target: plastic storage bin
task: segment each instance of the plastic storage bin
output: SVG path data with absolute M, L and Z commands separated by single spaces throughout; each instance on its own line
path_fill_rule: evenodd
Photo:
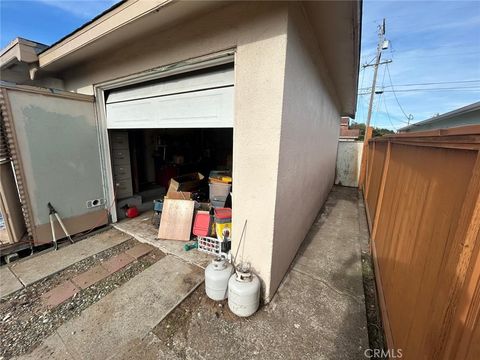
M 202 237 L 214 235 L 215 230 L 213 222 L 213 218 L 208 211 L 198 211 L 195 218 L 193 229 L 193 234 L 197 236 L 202 236 Z
M 224 208 L 226 201 L 227 197 L 214 197 L 214 198 L 210 200 L 211 204 L 214 208 Z
M 210 183 L 209 186 L 209 196 L 211 201 L 216 199 L 223 198 L 227 199 L 226 198 L 231 190 L 231 184 L 223 183 Z

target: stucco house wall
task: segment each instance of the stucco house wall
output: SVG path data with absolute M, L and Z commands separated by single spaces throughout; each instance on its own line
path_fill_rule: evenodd
M 194 2 L 170 2 L 158 12 L 168 21 L 156 26 L 156 11 L 149 12 L 144 23 L 125 25 L 125 29 L 106 33 L 104 39 L 95 38 L 106 25 L 107 20 L 88 26 L 46 51 L 39 59 L 40 75 L 50 73 L 62 80 L 65 90 L 90 95 L 95 94 L 95 85 L 174 64 L 179 67 L 183 61 L 234 49 L 235 77 L 233 164 L 234 191 L 233 196 L 233 253 L 238 248 L 243 226 L 247 223 L 242 245 L 237 258 L 249 262 L 262 281 L 263 298 L 268 302 L 278 287 L 314 219 L 326 199 L 334 180 L 340 112 L 354 112 L 354 92 L 350 84 L 356 85 L 356 60 L 344 56 L 337 62 L 336 54 L 350 54 L 349 44 L 355 44 L 348 29 L 356 33 L 356 3 L 330 3 L 260 2 L 216 3 L 194 13 L 190 11 L 199 4 Z M 113 10 L 111 15 L 118 12 L 123 18 L 122 8 L 128 13 L 128 6 L 145 7 L 145 3 L 131 1 Z M 168 11 L 174 11 L 178 5 L 177 18 L 168 18 Z M 137 32 L 126 40 L 128 26 Z M 325 30 L 335 28 L 335 37 Z M 309 19 L 321 19 L 317 22 L 309 23 Z M 335 89 L 342 92 L 342 97 L 337 96 Z
M 297 6 L 291 6 L 289 14 L 281 131 L 276 205 L 275 212 L 271 291 L 277 288 L 327 197 L 334 181 L 336 156 L 339 131 L 339 121 L 340 117 L 337 102 L 324 66 L 319 48 L 313 36 L 308 22 L 301 8 Z
M 87 63 L 73 67 L 62 75 L 67 90 L 93 95 L 93 85 L 120 77 L 230 48 L 236 48 L 235 61 L 235 113 L 233 163 L 234 193 L 233 240 L 232 249 L 236 248 L 246 219 L 248 223 L 244 239 L 246 252 L 239 255 L 251 264 L 263 281 L 264 296 L 268 299 L 275 289 L 270 285 L 273 244 L 274 221 L 279 149 L 287 35 L 288 7 L 265 3 L 252 3 L 247 6 L 243 4 L 219 9 L 205 16 L 183 22 L 176 27 L 150 34 L 134 43 L 107 54 L 100 54 Z

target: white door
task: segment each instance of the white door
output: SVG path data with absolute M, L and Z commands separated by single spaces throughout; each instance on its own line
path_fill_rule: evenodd
M 6 103 L 4 120 L 8 121 L 8 125 L 14 142 L 14 150 L 11 154 L 19 187 L 20 199 L 26 208 L 24 214 L 28 231 L 36 244 L 51 242 L 52 238 L 49 220 L 49 210 L 47 206 L 49 202 L 53 205 L 64 222 L 68 231 L 73 234 L 85 231 L 108 222 L 103 186 L 99 144 L 93 97 L 65 92 L 52 93 L 51 90 L 17 86 L 0 88 Z M 62 231 L 56 222 L 56 238 L 65 237 Z
M 220 128 L 233 127 L 234 76 L 233 67 L 177 76 L 110 92 L 107 97 L 106 106 L 107 128 L 112 129 L 151 128 Z

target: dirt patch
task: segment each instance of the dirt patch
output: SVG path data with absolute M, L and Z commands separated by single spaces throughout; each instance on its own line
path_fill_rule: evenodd
M 65 322 L 78 315 L 85 309 L 165 256 L 160 250 L 154 249 L 148 254 L 108 277 L 86 289 L 82 290 L 69 300 L 52 309 L 48 309 L 42 302 L 41 295 L 67 280 L 138 244 L 137 240 L 132 239 L 123 243 L 83 260 L 56 274 L 42 280 L 0 301 L 0 356 L 6 359 L 30 352 L 44 339 L 50 335 Z
M 386 349 L 386 343 L 385 338 L 377 295 L 374 271 L 371 254 L 367 251 L 362 251 L 362 265 L 363 281 L 365 297 L 365 301 L 367 320 L 367 324 L 369 343 L 370 349 Z
M 175 355 L 181 358 L 186 358 L 186 350 L 189 341 L 188 336 L 189 328 L 192 321 L 192 317 L 201 317 L 205 319 L 217 320 L 219 324 L 226 324 L 233 326 L 236 324 L 248 321 L 249 320 L 238 317 L 231 312 L 228 307 L 228 300 L 220 301 L 214 301 L 207 297 L 205 293 L 205 285 L 203 283 L 191 294 L 160 323 L 152 331 L 166 347 L 175 353 Z M 198 334 L 198 336 L 207 336 L 204 334 Z

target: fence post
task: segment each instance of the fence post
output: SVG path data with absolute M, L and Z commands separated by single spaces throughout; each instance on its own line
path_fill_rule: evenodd
M 364 185 L 366 173 L 366 167 L 368 152 L 368 142 L 372 137 L 373 132 L 373 128 L 372 127 L 368 127 L 365 131 L 364 138 L 364 142 L 362 154 L 362 159 L 359 178 L 358 187 L 360 190 L 364 190 Z
M 366 171 L 366 181 L 364 195 L 365 199 L 367 198 L 370 190 L 371 174 L 373 168 L 373 164 L 375 156 L 376 142 L 374 141 L 373 140 L 371 144 L 372 148 L 371 154 L 372 155 L 367 158 Z M 368 152 L 370 152 L 370 144 L 368 144 L 367 149 Z
M 391 143 L 392 142 L 388 141 L 385 159 L 384 162 L 381 181 L 377 203 L 375 209 L 375 215 L 373 220 L 372 229 L 372 233 L 371 235 L 372 239 L 375 239 L 378 228 L 378 222 L 382 207 L 386 181 L 388 174 L 390 160 L 391 154 Z

